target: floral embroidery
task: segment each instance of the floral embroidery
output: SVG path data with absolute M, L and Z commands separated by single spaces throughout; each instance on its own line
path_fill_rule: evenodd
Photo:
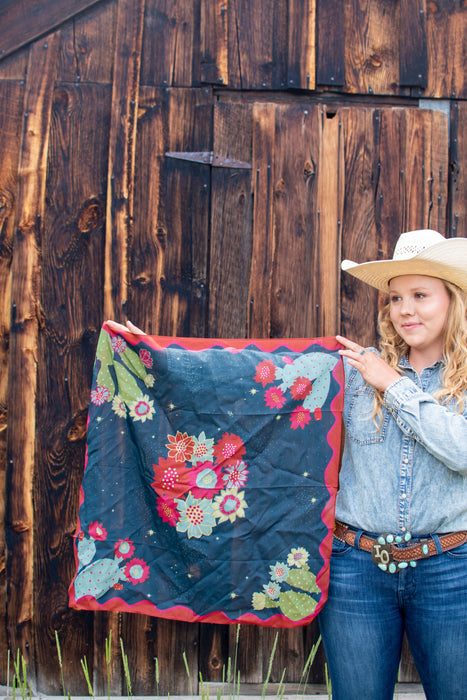
M 215 515 L 219 520 L 220 523 L 224 522 L 228 520 L 233 523 L 237 517 L 244 517 L 244 511 L 247 505 L 244 499 L 244 493 L 242 490 L 239 494 L 237 487 L 223 490 L 220 495 L 215 497 Z
M 148 373 L 144 379 L 144 382 L 147 387 L 150 388 L 154 386 L 155 380 L 154 376 Z
M 89 534 L 91 538 L 95 540 L 102 541 L 106 540 L 107 536 L 107 530 L 103 527 L 102 523 L 98 523 L 97 521 L 90 524 L 89 529 Z
M 288 575 L 290 570 L 288 566 L 280 562 L 276 562 L 276 564 L 270 567 L 270 571 L 271 579 L 276 582 L 280 582 L 286 579 Z
M 276 372 L 276 368 L 272 361 L 267 359 L 260 362 L 256 367 L 256 373 L 254 378 L 256 382 L 261 383 L 263 387 L 264 387 L 275 379 Z
M 179 521 L 176 525 L 177 531 L 187 533 L 188 538 L 199 538 L 204 535 L 207 536 L 212 533 L 212 529 L 215 524 L 214 510 L 211 501 L 207 499 L 197 499 L 190 493 L 185 500 L 177 499 L 177 507 L 181 516 Z
M 117 336 L 115 336 L 111 338 L 111 346 L 114 351 L 118 354 L 122 354 L 126 349 L 127 348 L 127 344 L 125 340 Z
M 171 526 L 175 526 L 180 518 L 180 514 L 177 509 L 177 505 L 173 498 L 167 498 L 163 496 L 160 496 L 157 502 L 157 509 L 158 513 L 164 522 L 168 522 Z
M 290 411 L 290 426 L 292 430 L 303 429 L 311 423 L 312 415 L 315 421 L 322 420 L 322 407 L 327 398 L 331 383 L 331 373 L 338 362 L 336 358 L 321 352 L 312 352 L 299 355 L 294 359 L 288 355 L 282 356 L 283 366 L 274 365 L 271 360 L 263 360 L 256 366 L 255 381 L 265 387 L 269 383 L 274 382 L 273 386 L 265 390 L 264 399 L 267 407 L 272 410 L 279 410 L 292 400 L 300 403 Z
M 286 402 L 286 398 L 283 391 L 278 387 L 274 386 L 265 391 L 265 401 L 267 406 L 272 409 L 277 408 L 281 408 Z
M 133 543 L 127 538 L 126 539 L 122 539 L 117 542 L 114 547 L 116 556 L 121 557 L 123 560 L 132 556 L 135 550 Z
M 141 559 L 135 558 L 128 562 L 125 567 L 124 573 L 128 581 L 130 581 L 134 586 L 144 581 L 148 578 L 149 574 L 149 566 Z
M 178 462 L 184 462 L 192 457 L 194 449 L 195 441 L 193 437 L 189 436 L 186 432 L 182 434 L 180 431 L 177 431 L 176 436 L 168 435 L 169 443 L 165 445 L 169 450 L 169 458 L 175 459 Z
M 290 389 L 293 399 L 298 400 L 304 400 L 308 394 L 312 391 L 312 383 L 308 378 L 304 377 L 300 377 L 295 380 Z
M 140 349 L 139 354 L 139 356 L 142 362 L 148 369 L 152 368 L 153 364 L 153 360 L 151 355 L 148 350 L 144 349 Z
M 154 405 L 154 401 L 149 399 L 149 396 L 145 395 L 130 403 L 129 408 L 129 413 L 132 418 L 136 421 L 140 420 L 143 424 L 147 419 L 152 419 L 155 412 Z
M 301 568 L 307 563 L 309 555 L 307 551 L 304 548 L 300 547 L 298 548 L 292 548 L 290 553 L 289 553 L 287 558 L 287 562 L 289 566 L 295 566 Z
M 214 454 L 217 464 L 227 465 L 234 464 L 241 459 L 246 450 L 243 442 L 240 437 L 233 434 L 224 433 L 220 441 L 214 446 Z
M 153 464 L 154 474 L 154 480 L 151 485 L 157 494 L 163 497 L 180 497 L 189 490 L 190 486 L 189 479 L 190 473 L 186 468 L 184 463 L 180 464 L 170 459 L 160 458 L 157 465 Z
M 270 577 L 267 583 L 263 585 L 263 591 L 252 593 L 252 608 L 257 611 L 266 608 L 277 608 L 291 620 L 298 621 L 313 615 L 317 602 L 316 596 L 321 595 L 321 590 L 316 582 L 316 577 L 307 564 L 309 553 L 302 547 L 292 548 L 287 557 L 287 565 L 279 561 L 270 566 Z
M 127 412 L 125 403 L 123 399 L 118 395 L 115 395 L 112 401 L 112 410 L 120 417 L 125 417 Z
M 310 421 L 311 419 L 310 411 L 302 406 L 299 406 L 292 411 L 290 418 L 291 425 L 292 429 L 297 429 L 299 426 L 302 430 Z
M 223 485 L 219 467 L 214 468 L 211 462 L 205 462 L 190 471 L 190 492 L 197 498 L 208 498 L 219 492 L 222 486 Z
M 103 405 L 106 401 L 108 401 L 110 397 L 110 392 L 108 388 L 104 386 L 98 386 L 91 391 L 91 402 L 96 405 L 99 406 Z
M 210 439 L 206 438 L 205 432 L 203 430 L 196 439 L 195 437 L 195 443 L 191 461 L 194 466 L 200 462 L 213 461 L 213 449 L 214 439 Z
M 247 476 L 249 472 L 246 464 L 242 461 L 238 461 L 235 465 L 229 467 L 224 471 L 226 472 L 222 477 L 225 483 L 225 486 L 229 488 L 232 487 L 243 487 L 247 480 Z

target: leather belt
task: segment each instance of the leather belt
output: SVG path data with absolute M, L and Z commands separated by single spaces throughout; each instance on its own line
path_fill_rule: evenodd
M 455 548 L 467 542 L 467 531 L 459 531 L 435 536 L 441 550 L 438 549 L 434 538 L 430 537 L 419 540 L 413 544 L 407 545 L 412 536 L 408 533 L 400 536 L 389 534 L 383 534 L 374 538 L 364 533 L 360 535 L 357 544 L 358 548 L 371 553 L 374 561 L 380 569 L 389 573 L 394 573 L 409 566 L 415 567 L 417 560 L 424 559 Z M 354 547 L 358 532 L 347 525 L 336 520 L 334 531 L 334 536 L 339 540 Z M 400 544 L 406 544 L 402 548 Z

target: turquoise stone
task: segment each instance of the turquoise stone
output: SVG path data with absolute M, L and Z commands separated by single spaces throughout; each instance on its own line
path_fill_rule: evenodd
M 397 569 L 396 564 L 392 562 L 389 565 L 389 572 L 391 573 L 395 573 Z
M 402 541 L 402 537 L 400 536 L 396 536 L 395 538 L 395 542 L 397 543 L 401 543 Z
M 399 569 L 403 569 L 408 567 L 408 563 L 406 562 L 400 562 L 398 565 Z
M 411 533 L 407 532 L 404 536 L 404 540 L 407 542 L 412 538 Z
M 378 543 L 381 544 L 386 544 L 385 538 L 383 536 L 379 536 L 381 537 L 378 537 Z
M 387 571 L 387 565 L 379 563 L 378 566 L 382 571 Z
M 411 561 L 409 562 L 411 567 L 415 568 L 417 566 L 417 562 L 415 561 Z
M 394 540 L 394 536 L 390 534 L 386 536 L 388 537 L 386 538 L 388 543 L 392 543 Z
M 429 551 L 428 545 L 426 544 L 425 544 L 422 546 L 422 550 L 423 554 L 427 555 Z

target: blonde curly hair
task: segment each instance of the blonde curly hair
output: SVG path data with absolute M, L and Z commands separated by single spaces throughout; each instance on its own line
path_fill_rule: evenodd
M 441 387 L 434 395 L 438 402 L 445 404 L 455 402 L 459 413 L 463 412 L 466 406 L 467 380 L 467 292 L 447 281 L 443 281 L 450 296 L 450 304 L 445 329 L 445 338 L 443 354 L 444 367 L 441 378 Z M 386 303 L 380 311 L 378 317 L 378 330 L 380 338 L 379 347 L 382 358 L 400 374 L 399 361 L 409 351 L 409 347 L 396 331 L 390 319 L 390 304 Z M 376 391 L 374 401 L 373 420 L 382 417 L 381 409 L 383 404 L 383 392 Z

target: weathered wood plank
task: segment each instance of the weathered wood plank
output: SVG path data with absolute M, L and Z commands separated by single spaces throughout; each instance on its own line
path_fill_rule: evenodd
M 201 21 L 200 25 L 201 51 L 200 67 L 201 71 L 201 82 L 216 83 L 227 85 L 228 81 L 228 17 L 227 8 L 229 0 L 201 0 Z
M 108 186 L 107 195 L 105 278 L 104 313 L 107 318 L 121 318 L 125 311 L 127 296 L 127 244 L 131 233 L 133 217 L 133 187 L 140 67 L 144 6 L 145 0 L 119 0 L 117 22 L 113 78 L 112 105 L 112 117 L 109 140 Z
M 22 127 L 23 99 L 24 87 L 18 82 L 0 82 L 0 132 L 3 136 L 0 140 L 0 677 L 5 679 L 8 654 L 8 642 L 6 632 L 6 620 L 5 616 L 7 600 L 6 554 L 5 543 L 5 508 L 7 496 L 5 489 L 8 411 L 8 376 L 11 303 L 11 270 L 15 219 L 17 179 Z
M 401 86 L 407 86 L 423 88 L 427 87 L 427 52 L 425 0 L 401 0 L 400 9 L 399 52 L 399 69 L 400 75 L 399 82 Z
M 288 56 L 287 87 L 292 88 L 298 88 L 311 90 L 316 88 L 315 52 L 316 20 L 316 0 L 289 0 L 288 7 Z
M 281 105 L 277 111 L 276 122 L 274 197 L 275 239 L 273 286 L 271 309 L 271 337 L 311 337 L 319 335 L 315 309 L 318 299 L 314 296 L 313 270 L 317 260 L 316 254 L 317 216 L 317 178 L 319 174 L 319 155 L 320 111 L 318 106 Z
M 8 379 L 8 396 L 7 471 L 6 488 L 8 496 L 6 516 L 8 598 L 7 605 L 7 625 L 10 648 L 14 654 L 18 648 L 28 663 L 32 662 L 30 655 L 33 645 L 32 633 L 34 572 L 33 567 L 33 534 L 34 520 L 32 491 L 35 462 L 35 409 L 36 405 L 40 262 L 39 257 L 39 245 L 44 204 L 47 155 L 53 87 L 61 35 L 57 34 L 49 36 L 46 48 L 41 41 L 31 46 L 24 100 L 24 120 L 18 181 L 16 223 L 12 261 L 11 282 L 12 321 L 10 335 L 10 355 Z
M 138 172 L 135 181 L 135 225 L 132 239 L 129 314 L 134 322 L 155 334 L 204 336 L 206 329 L 207 244 L 209 215 L 210 171 L 207 165 L 166 157 L 166 152 L 181 151 L 186 152 L 211 150 L 211 92 L 208 88 L 198 89 L 161 89 L 145 88 L 141 90 L 137 143 Z
M 212 169 L 210 272 L 209 297 L 208 337 L 246 337 L 248 325 L 248 298 L 252 244 L 251 169 L 239 169 L 216 167 Z M 236 105 L 225 103 L 217 103 L 214 109 L 214 126 L 213 147 L 215 154 L 223 158 L 229 157 L 251 164 L 252 130 L 252 109 L 250 105 Z
M 228 24 L 229 86 L 245 89 L 275 89 L 287 87 L 287 78 L 288 35 L 287 28 L 287 3 L 282 0 L 258 0 L 253 3 L 248 0 L 231 0 L 228 4 Z
M 174 86 L 183 87 L 200 85 L 200 0 L 192 0 L 188 2 L 180 2 L 176 0 L 146 0 L 144 24 L 143 49 L 141 71 L 141 85 L 170 87 Z
M 112 83 L 113 58 L 115 53 L 115 35 L 118 3 L 114 0 L 110 2 L 100 2 L 65 23 L 61 29 L 62 35 L 62 47 L 57 78 L 62 81 L 69 81 L 75 83 L 93 82 L 98 83 Z
M 67 20 L 100 0 L 49 0 L 45 3 L 41 0 L 3 0 L 0 9 L 0 25 L 2 29 L 0 36 L 0 58 L 7 55 L 41 36 L 50 32 Z
M 270 313 L 274 256 L 274 233 L 273 188 L 275 176 L 274 149 L 276 107 L 272 104 L 254 104 L 253 109 L 252 173 L 253 219 L 253 238 L 249 290 L 248 337 L 259 338 L 270 336 Z
M 335 0 L 331 3 L 326 0 L 318 0 L 317 11 L 317 84 L 334 87 L 343 87 L 345 83 L 345 15 L 344 0 Z
M 346 79 L 345 90 L 351 92 L 369 94 L 405 94 L 407 89 L 399 88 L 399 46 L 397 30 L 399 23 L 399 4 L 389 0 L 349 0 L 345 5 L 346 26 L 345 30 L 346 42 L 345 57 Z
M 467 95 L 467 81 L 465 68 L 466 58 L 467 28 L 467 7 L 465 3 L 448 0 L 430 0 L 426 5 L 427 52 L 428 58 L 428 83 L 425 96 L 466 99 Z
M 73 611 L 68 606 L 67 588 L 75 572 L 73 540 L 78 512 L 78 497 L 85 461 L 86 421 L 94 355 L 103 314 L 102 280 L 98 272 L 104 265 L 105 192 L 106 186 L 111 91 L 109 86 L 89 85 L 60 87 L 55 91 L 49 147 L 47 186 L 41 252 L 41 328 L 38 358 L 37 425 L 37 471 L 34 482 L 35 522 L 35 586 L 34 617 L 36 640 L 37 679 L 41 691 L 53 695 L 61 694 L 54 630 L 59 633 L 67 690 L 74 694 L 87 693 L 84 676 L 75 671 L 80 668 L 80 660 L 86 653 L 92 678 L 92 656 L 89 652 L 93 639 L 92 614 Z M 105 677 L 105 667 L 98 670 Z
M 457 101 L 452 103 L 451 114 L 450 161 L 449 190 L 450 194 L 449 207 L 449 222 L 445 235 L 467 237 L 467 202 L 465 196 L 467 188 L 467 103 Z
M 7 57 L 0 61 L 0 79 L 20 80 L 24 80 L 27 70 L 29 51 L 27 47 L 24 48 Z

